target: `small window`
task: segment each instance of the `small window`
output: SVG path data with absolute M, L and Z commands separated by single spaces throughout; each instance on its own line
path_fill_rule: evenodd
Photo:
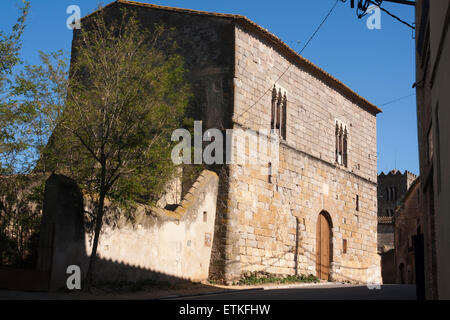
M 272 166 L 271 162 L 269 162 L 268 167 L 268 183 L 272 184 L 270 183 L 272 183 Z
M 343 254 L 346 254 L 347 252 L 347 240 L 345 239 L 343 239 Z
M 207 211 L 204 211 L 203 214 L 203 222 L 207 222 Z
M 359 211 L 359 195 L 356 195 L 356 211 Z

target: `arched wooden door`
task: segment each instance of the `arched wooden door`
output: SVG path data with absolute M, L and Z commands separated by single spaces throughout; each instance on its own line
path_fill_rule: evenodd
M 316 234 L 316 249 L 316 264 L 317 278 L 325 280 L 329 280 L 331 260 L 331 226 L 329 221 L 324 213 L 320 213 L 317 221 Z

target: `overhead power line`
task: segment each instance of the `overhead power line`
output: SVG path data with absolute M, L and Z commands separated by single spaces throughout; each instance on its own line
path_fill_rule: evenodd
M 325 17 L 315 30 L 303 47 L 299 52 L 300 55 L 306 48 L 313 39 L 323 25 L 329 17 L 337 5 L 339 1 L 343 1 L 341 0 L 336 0 L 336 1 L 329 11 Z M 259 101 L 266 96 L 266 94 L 272 91 L 272 87 L 271 87 L 266 91 L 265 91 L 263 95 L 258 98 L 252 105 L 237 116 L 236 118 L 239 118 L 255 106 Z M 292 62 L 285 70 L 277 79 L 274 83 L 275 86 L 284 75 L 285 75 L 292 65 Z
M 301 54 L 307 47 L 314 38 L 318 32 L 330 16 L 336 7 L 339 2 L 340 1 L 345 3 L 348 0 L 336 0 L 331 8 L 321 22 L 316 28 L 315 30 L 302 48 L 298 53 Z M 236 116 L 237 119 L 246 113 L 251 109 L 263 98 L 272 91 L 272 86 L 266 90 L 251 106 L 243 111 L 243 112 Z M 384 12 L 401 22 L 414 29 L 414 27 L 392 14 L 388 10 L 381 8 L 379 4 L 370 0 L 365 0 L 369 3 L 376 5 L 378 7 Z M 380 107 L 388 105 L 393 103 L 407 98 L 411 96 L 415 95 L 415 93 L 409 95 L 398 98 L 379 105 Z M 288 66 L 277 79 L 274 83 L 275 86 L 292 66 L 292 62 Z M 306 123 L 310 123 L 324 121 L 324 119 L 317 119 L 319 120 L 314 120 Z M 340 116 L 347 116 L 353 113 L 345 113 Z
M 412 28 L 414 31 L 415 27 L 391 13 L 387 10 L 383 8 L 382 7 L 371 0 L 369 0 L 369 2 L 375 5 L 380 8 L 380 10 L 384 12 L 395 19 L 411 28 Z
M 380 107 L 388 105 L 393 103 L 407 98 L 415 95 L 415 93 L 414 93 L 412 94 L 411 94 L 401 97 L 398 98 L 387 102 L 380 105 L 379 105 Z
M 402 100 L 415 95 L 415 93 L 411 94 L 394 99 L 382 104 L 378 105 L 380 107 L 388 105 Z M 335 115 L 336 118 L 343 118 L 341 117 L 347 118 L 347 116 L 353 116 L 363 111 L 365 111 L 365 109 L 361 109 L 355 112 L 355 111 L 346 112 L 341 114 Z M 322 119 L 317 119 L 309 121 L 304 121 L 304 123 L 308 124 L 313 123 L 330 120 L 328 119 L 330 118 L 320 118 Z
M 368 12 L 367 12 L 371 4 L 379 8 L 379 9 L 395 19 L 413 29 L 415 29 L 415 27 L 393 14 L 386 9 L 381 7 L 383 0 L 359 0 L 357 1 L 356 10 L 356 14 L 359 20 L 360 19 L 368 14 Z M 402 4 L 414 5 L 415 3 L 411 1 L 401 0 L 384 0 L 387 1 Z M 351 0 L 351 8 L 355 8 L 355 0 Z M 342 0 L 342 2 L 346 2 L 348 0 Z

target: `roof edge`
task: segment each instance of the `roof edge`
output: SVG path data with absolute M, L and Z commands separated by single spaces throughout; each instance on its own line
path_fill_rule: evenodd
M 297 63 L 306 68 L 324 81 L 328 81 L 339 89 L 344 95 L 346 94 L 348 98 L 352 98 L 354 102 L 367 111 L 375 115 L 382 113 L 381 109 L 358 94 L 342 82 L 308 60 L 295 51 L 279 38 L 269 31 L 246 17 L 241 15 L 218 13 L 203 11 L 164 6 L 147 3 L 128 0 L 116 0 L 84 17 L 80 20 L 83 20 L 95 14 L 101 10 L 105 9 L 115 4 L 123 4 L 150 8 L 168 11 L 209 16 L 220 17 L 234 20 L 239 23 L 242 27 L 246 28 L 258 33 L 271 42 L 292 59 Z

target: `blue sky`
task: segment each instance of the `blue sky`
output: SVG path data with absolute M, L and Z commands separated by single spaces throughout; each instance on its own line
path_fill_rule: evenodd
M 413 34 L 409 28 L 383 13 L 381 17 L 381 30 L 369 30 L 366 25 L 366 18 L 359 20 L 348 2 L 339 4 L 303 53 L 305 57 L 343 82 L 359 94 L 380 107 L 384 112 L 377 117 L 378 172 L 394 169 L 407 170 L 417 174 L 419 172 L 418 159 L 416 109 L 415 95 L 384 106 L 381 104 L 416 93 L 412 86 L 415 80 L 415 54 Z M 282 0 L 278 1 L 260 0 L 230 0 L 224 1 L 202 0 L 154 0 L 150 3 L 201 10 L 244 15 L 272 32 L 298 52 L 333 5 L 336 0 Z M 65 11 L 69 5 L 78 5 L 81 9 L 82 16 L 89 14 L 101 3 L 105 5 L 113 1 L 83 0 L 31 0 L 31 10 L 23 40 L 22 58 L 29 63 L 38 63 L 38 50 L 49 52 L 63 49 L 70 53 L 72 33 L 66 26 L 66 21 L 69 16 Z M 2 0 L 0 7 L 0 30 L 9 31 L 17 17 L 19 0 Z M 382 6 L 411 24 L 414 20 L 414 7 L 385 3 Z

